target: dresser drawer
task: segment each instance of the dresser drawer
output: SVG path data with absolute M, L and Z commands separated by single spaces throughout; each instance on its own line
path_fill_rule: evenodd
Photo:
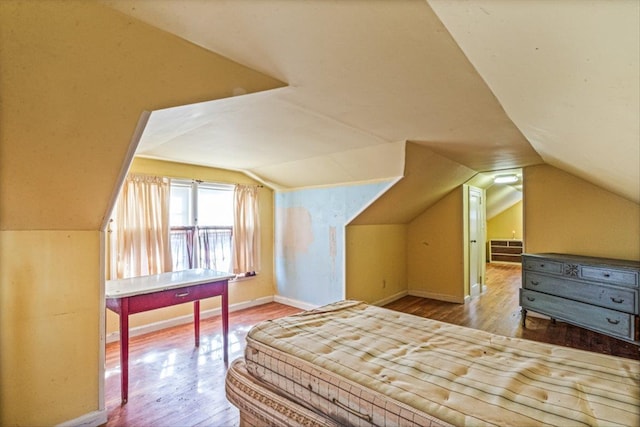
M 171 289 L 150 294 L 142 294 L 129 297 L 129 313 L 132 314 L 145 311 L 199 300 L 215 296 L 219 296 L 223 294 L 224 288 L 228 286 L 226 281 L 220 281 L 211 283 Z
M 493 239 L 489 242 L 491 246 L 514 247 L 523 247 L 523 242 L 520 240 L 499 240 Z
M 521 255 L 517 254 L 492 254 L 491 257 L 491 261 L 495 261 L 512 262 L 517 263 L 521 262 Z
M 522 252 L 522 247 L 508 246 L 510 247 L 500 247 L 498 251 L 494 248 L 492 248 L 492 252 L 495 254 L 515 254 L 520 255 Z
M 620 270 L 605 268 L 592 267 L 582 266 L 580 270 L 580 276 L 585 279 L 606 283 L 610 283 L 623 286 L 638 287 L 638 273 L 631 271 Z
M 563 274 L 563 263 L 561 262 L 550 261 L 541 259 L 534 259 L 526 257 L 523 257 L 523 266 L 525 270 L 534 271 L 544 272 L 554 274 Z
M 521 289 L 520 296 L 520 304 L 525 309 L 541 313 L 557 319 L 562 320 L 600 332 L 633 341 L 635 334 L 634 316 L 630 314 L 571 300 L 526 289 Z
M 578 281 L 572 281 L 530 272 L 525 272 L 523 284 L 524 288 L 596 305 L 634 314 L 638 314 L 638 292 L 634 290 L 630 289 L 608 286 L 602 286 L 591 283 L 585 283 Z

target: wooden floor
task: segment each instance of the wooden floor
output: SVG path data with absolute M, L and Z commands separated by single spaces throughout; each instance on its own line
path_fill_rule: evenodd
M 487 284 L 481 296 L 472 298 L 464 305 L 408 296 L 387 305 L 387 308 L 486 331 L 505 336 L 523 338 L 536 341 L 640 360 L 640 347 L 636 345 L 558 321 L 554 323 L 548 319 L 531 312 L 527 313 L 526 328 L 522 328 L 522 318 L 518 298 L 518 291 L 521 286 L 521 268 L 519 264 L 487 264 Z
M 239 425 L 239 414 L 236 408 L 226 400 L 224 386 L 226 367 L 222 359 L 222 341 L 220 316 L 201 320 L 200 347 L 194 347 L 193 324 L 170 328 L 130 339 L 129 368 L 129 398 L 127 404 L 121 406 L 120 389 L 119 343 L 108 343 L 106 348 L 105 403 L 108 416 L 107 426 L 166 427 L 204 426 L 229 427 Z M 263 320 L 272 319 L 300 312 L 299 309 L 276 303 L 270 303 L 258 307 L 229 313 L 229 360 L 233 360 L 243 355 L 245 336 L 250 327 Z
M 106 349 L 105 403 L 108 414 L 107 426 L 238 426 L 238 410 L 226 400 L 224 389 L 225 365 L 222 360 L 220 318 L 202 319 L 201 342 L 198 348 L 193 346 L 193 325 L 184 325 L 130 339 L 129 401 L 125 406 L 120 404 L 119 344 L 109 343 Z M 481 295 L 473 298 L 466 304 L 455 304 L 408 296 L 389 304 L 387 308 L 479 329 L 506 336 L 517 337 L 636 359 L 640 359 L 638 346 L 559 322 L 554 324 L 550 320 L 527 316 L 527 327 L 523 329 L 518 301 L 521 274 L 519 266 L 489 265 L 485 290 Z M 270 303 L 262 306 L 230 313 L 229 360 L 242 356 L 244 349 L 244 339 L 248 330 L 259 321 L 276 318 L 295 313 L 301 310 L 276 303 Z

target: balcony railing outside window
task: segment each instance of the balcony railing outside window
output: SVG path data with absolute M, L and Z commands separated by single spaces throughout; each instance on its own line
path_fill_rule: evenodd
M 177 226 L 171 228 L 171 246 L 173 262 L 173 270 L 176 271 L 191 268 L 207 268 L 226 272 L 230 271 L 231 252 L 232 240 L 232 226 Z

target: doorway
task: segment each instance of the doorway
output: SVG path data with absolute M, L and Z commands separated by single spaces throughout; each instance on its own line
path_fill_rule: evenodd
M 519 267 L 521 260 L 520 254 L 524 251 L 523 202 L 523 178 L 522 169 L 505 170 L 491 173 L 490 185 L 486 189 L 486 242 L 486 261 L 497 268 L 487 269 L 487 274 L 500 274 L 500 268 Z
M 469 207 L 468 212 L 469 240 L 468 244 L 469 258 L 469 283 L 470 289 L 469 293 L 472 298 L 482 293 L 482 281 L 483 273 L 482 269 L 484 258 L 483 254 L 484 248 L 484 220 L 482 200 L 483 198 L 482 189 L 474 187 L 469 187 Z
M 491 269 L 487 270 L 489 263 L 496 265 L 519 265 L 520 255 L 497 257 L 491 255 L 492 242 L 499 242 L 508 246 L 507 252 L 513 251 L 512 246 L 524 249 L 523 228 L 523 176 L 521 168 L 513 169 L 479 173 L 465 184 L 465 273 L 465 297 L 475 297 L 482 294 L 488 281 L 487 274 L 491 274 Z

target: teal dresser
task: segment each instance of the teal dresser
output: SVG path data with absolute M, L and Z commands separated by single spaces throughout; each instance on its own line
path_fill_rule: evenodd
M 634 343 L 640 343 L 639 328 L 639 318 L 640 262 L 564 254 L 546 253 L 548 254 L 522 254 L 522 287 L 520 291 L 520 299 L 523 327 L 526 327 L 526 311 L 532 311 L 585 328 Z

